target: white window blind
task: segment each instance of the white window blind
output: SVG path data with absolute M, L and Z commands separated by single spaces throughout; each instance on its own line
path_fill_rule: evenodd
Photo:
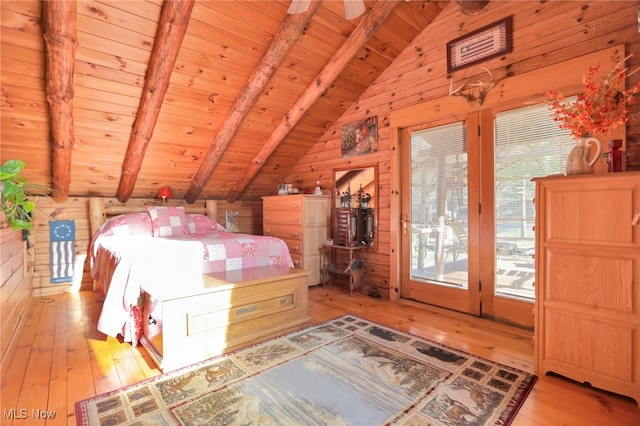
M 495 120 L 496 176 L 504 179 L 523 178 L 530 178 L 545 175 L 564 172 L 566 158 L 573 145 L 569 131 L 559 129 L 558 123 L 554 121 L 547 105 L 543 104 L 498 113 Z
M 412 259 L 411 278 L 415 280 L 427 279 L 434 284 L 467 288 L 468 253 L 467 240 L 468 229 L 467 222 L 468 185 L 467 180 L 467 142 L 464 122 L 450 124 L 414 132 L 411 136 L 410 156 L 411 160 L 411 247 Z
M 565 170 L 565 161 L 573 144 L 569 131 L 559 129 L 546 104 L 542 104 L 508 111 L 497 114 L 495 120 L 495 204 L 496 280 L 495 293 L 502 296 L 534 300 L 534 261 L 532 256 L 535 248 L 535 236 L 533 228 L 535 217 L 534 205 L 532 201 L 535 195 L 535 186 L 531 178 L 561 173 Z
M 443 215 L 448 220 L 454 218 L 462 204 L 466 204 L 467 147 L 465 127 L 463 121 L 414 132 L 411 136 L 411 178 L 413 209 L 412 220 L 419 222 L 431 222 L 438 219 L 433 215 Z

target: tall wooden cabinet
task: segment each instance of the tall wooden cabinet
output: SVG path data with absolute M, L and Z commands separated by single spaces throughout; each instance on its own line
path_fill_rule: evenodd
M 329 238 L 329 229 L 331 217 L 331 195 L 307 195 L 299 194 L 297 195 L 271 196 L 263 197 L 263 231 L 264 235 L 274 236 L 282 239 L 287 244 L 296 267 L 303 268 L 309 272 L 309 286 L 321 283 L 320 262 L 321 245 Z
M 626 172 L 621 173 L 574 176 L 554 176 L 536 179 L 536 287 L 535 334 L 536 368 L 538 375 L 553 372 L 577 381 L 633 398 L 640 403 L 640 225 L 634 224 L 633 218 L 640 210 L 640 172 Z

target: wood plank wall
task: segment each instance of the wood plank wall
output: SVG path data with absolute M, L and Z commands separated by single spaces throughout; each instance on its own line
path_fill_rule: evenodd
M 32 259 L 31 254 L 27 252 L 26 245 L 22 238 L 22 232 L 13 230 L 9 228 L 2 228 L 0 232 L 0 239 L 2 246 L 0 253 L 0 370 L 15 339 L 19 334 L 31 296 Z
M 89 261 L 87 254 L 91 238 L 89 214 L 89 197 L 72 197 L 63 203 L 57 203 L 47 197 L 39 197 L 37 201 L 37 209 L 34 215 L 35 261 L 33 275 L 33 296 L 40 296 L 50 294 L 55 294 L 76 289 L 90 289 L 92 281 L 90 276 Z M 50 233 L 49 220 L 69 220 L 74 219 L 76 229 L 75 252 L 78 268 L 82 267 L 82 273 L 77 269 L 75 276 L 74 283 L 61 283 L 55 284 L 50 282 L 49 255 Z M 237 222 L 242 233 L 262 234 L 262 203 L 258 201 L 241 201 L 231 204 L 224 201 L 218 201 L 218 222 L 224 226 L 224 211 L 238 211 Z M 159 204 L 156 198 L 139 198 L 129 200 L 125 205 L 132 206 L 142 206 Z M 185 205 L 184 200 L 168 200 L 165 205 Z M 114 198 L 106 198 L 107 205 L 124 205 Z
M 630 69 L 640 68 L 640 38 L 637 20 L 637 1 L 588 1 L 582 2 L 551 0 L 546 2 L 534 1 L 492 1 L 484 13 L 473 16 L 462 15 L 457 2 L 450 2 L 433 23 L 419 36 L 322 137 L 298 163 L 294 171 L 284 180 L 299 188 L 313 188 L 318 179 L 324 189 L 333 186 L 333 169 L 378 164 L 378 209 L 376 217 L 377 247 L 365 255 L 365 282 L 382 290 L 383 294 L 388 291 L 390 271 L 390 206 L 391 194 L 400 189 L 391 187 L 389 112 L 447 95 L 450 81 L 446 71 L 446 42 L 512 14 L 514 18 L 513 53 L 480 64 L 491 70 L 498 79 L 524 73 L 542 66 L 561 62 L 618 44 L 625 44 L 628 53 L 635 53 L 629 62 Z M 49 240 L 48 219 L 75 219 L 77 228 L 76 255 L 85 257 L 90 238 L 89 231 L 87 197 L 74 197 L 59 205 L 46 198 L 41 198 L 36 216 L 36 253 L 33 290 L 38 294 L 63 291 L 69 286 L 49 284 Z M 340 130 L 342 125 L 372 115 L 378 115 L 379 136 L 378 151 L 368 155 L 340 158 Z M 224 212 L 225 208 L 238 212 L 242 232 L 262 233 L 261 201 L 240 203 L 238 207 L 221 205 L 219 211 Z M 627 149 L 632 153 L 628 165 L 640 169 L 640 120 L 632 120 L 627 127 Z M 451 74 L 455 83 L 487 77 L 485 71 L 478 65 Z M 11 37 L 21 37 L 19 43 L 27 44 L 41 35 L 30 27 L 19 34 L 15 31 L 2 34 Z M 117 182 L 115 178 L 91 183 L 93 188 L 98 185 L 101 191 L 115 193 Z M 41 135 L 42 129 L 20 129 L 18 138 L 27 144 L 30 130 Z M 89 284 L 88 265 L 85 260 L 83 282 Z M 107 161 L 116 161 L 117 153 Z M 32 66 L 43 65 L 38 59 Z M 31 7 L 37 7 L 38 3 L 27 3 Z M 640 110 L 637 105 L 633 111 L 637 114 Z M 45 155 L 39 152 L 28 155 Z
M 520 74 L 623 43 L 628 53 L 634 53 L 628 62 L 630 70 L 640 67 L 640 38 L 637 19 L 638 2 L 634 1 L 601 1 L 581 2 L 552 0 L 547 2 L 531 1 L 492 1 L 484 13 L 472 17 L 462 14 L 457 3 L 451 2 L 436 19 L 394 62 L 298 163 L 295 170 L 285 179 L 298 187 L 311 187 L 319 179 L 323 187 L 331 187 L 333 183 L 332 169 L 359 166 L 378 163 L 378 191 L 379 197 L 376 224 L 378 248 L 365 254 L 365 283 L 368 287 L 376 285 L 387 298 L 390 284 L 390 195 L 400 189 L 390 187 L 390 152 L 389 112 L 448 95 L 451 76 L 455 82 L 486 80 L 487 74 L 480 66 L 488 68 L 499 79 Z M 513 14 L 513 53 L 446 75 L 446 42 L 488 24 Z M 342 125 L 374 115 L 378 116 L 378 152 L 357 157 L 341 158 L 340 145 L 340 130 Z M 627 126 L 627 149 L 632 154 L 628 159 L 629 169 L 640 169 L 640 120 L 631 120 Z M 640 106 L 636 105 L 631 111 L 636 114 L 640 113 Z

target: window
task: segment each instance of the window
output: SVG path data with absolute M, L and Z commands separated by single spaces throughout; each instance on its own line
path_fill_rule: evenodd
M 495 294 L 534 300 L 534 262 L 533 258 L 535 243 L 533 227 L 535 218 L 533 201 L 536 186 L 531 182 L 532 178 L 551 174 L 562 173 L 565 169 L 565 157 L 560 151 L 571 149 L 571 138 L 568 131 L 559 129 L 558 125 L 553 120 L 547 105 L 543 104 L 497 113 L 495 119 L 495 201 L 496 279 Z
M 412 279 L 428 279 L 432 282 L 436 281 L 442 284 L 467 288 L 467 257 L 468 259 L 467 234 L 467 147 L 464 123 L 458 122 L 411 133 L 410 147 L 411 169 L 411 186 L 412 260 L 411 275 Z

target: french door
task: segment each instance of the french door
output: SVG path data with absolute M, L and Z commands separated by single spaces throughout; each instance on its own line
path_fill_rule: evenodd
M 405 168 L 401 180 L 401 261 L 402 297 L 529 327 L 533 327 L 534 277 L 534 232 L 533 177 L 562 172 L 564 168 L 557 147 L 565 145 L 567 152 L 570 147 L 570 136 L 553 122 L 545 104 L 510 109 L 506 107 L 489 109 L 403 129 L 400 139 L 401 163 Z
M 479 214 L 472 206 L 478 206 L 480 193 L 477 187 L 479 157 L 478 114 L 471 114 L 404 129 L 401 136 L 401 163 L 404 169 L 401 180 L 402 195 L 401 200 L 401 297 L 478 315 L 481 315 L 478 256 L 470 256 L 470 247 L 479 246 L 479 233 L 469 231 L 479 226 Z

